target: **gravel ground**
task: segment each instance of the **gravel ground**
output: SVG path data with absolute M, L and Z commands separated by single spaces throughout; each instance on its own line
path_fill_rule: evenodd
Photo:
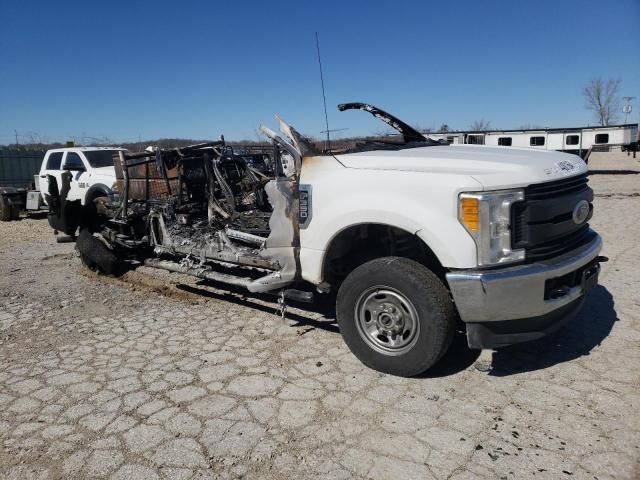
M 290 309 L 285 321 L 275 315 L 273 299 L 216 289 L 195 280 L 142 268 L 119 279 L 104 278 L 82 269 L 71 244 L 56 244 L 45 219 L 0 224 L 0 479 L 57 478 L 167 479 L 210 478 L 368 478 L 383 479 L 542 478 L 628 479 L 640 477 L 640 314 L 638 258 L 640 254 L 639 175 L 593 175 L 591 182 L 597 193 L 593 225 L 604 237 L 609 262 L 603 265 L 600 285 L 594 289 L 579 317 L 548 339 L 494 351 L 489 373 L 473 368 L 479 354 L 466 349 L 460 337 L 440 364 L 424 378 L 406 379 L 379 374 L 360 365 L 343 344 L 330 311 Z

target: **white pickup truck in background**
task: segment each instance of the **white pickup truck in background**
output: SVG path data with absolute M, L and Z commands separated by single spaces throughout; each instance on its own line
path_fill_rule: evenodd
M 91 202 L 100 197 L 113 198 L 116 178 L 113 162 L 113 155 L 124 149 L 109 147 L 67 147 L 48 150 L 45 154 L 38 171 L 30 172 L 21 167 L 22 178 L 10 179 L 0 184 L 0 221 L 19 220 L 21 211 L 34 212 L 48 209 L 47 198 L 49 191 L 50 178 L 54 178 L 59 186 L 63 172 L 69 172 L 71 176 L 67 196 L 68 200 L 78 200 L 84 205 Z M 7 164 L 3 170 L 11 172 L 12 165 Z M 14 167 L 14 172 L 19 169 Z
M 69 147 L 57 149 L 48 150 L 43 160 L 39 176 L 39 183 L 40 189 L 46 204 L 46 196 L 49 186 L 49 176 L 55 177 L 59 186 L 62 171 L 70 171 L 72 175 L 69 192 L 67 196 L 67 200 L 79 200 L 83 206 L 99 197 L 111 197 L 114 193 L 114 189 L 116 181 L 116 176 L 113 164 L 113 155 L 125 149 L 106 147 Z

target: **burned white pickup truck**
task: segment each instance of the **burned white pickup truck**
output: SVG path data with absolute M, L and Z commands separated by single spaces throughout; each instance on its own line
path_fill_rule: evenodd
M 342 147 L 316 145 L 278 118 L 281 135 L 262 127 L 272 144 L 264 158 L 271 168 L 259 168 L 223 140 L 182 148 L 115 154 L 118 202 L 101 199 L 84 206 L 66 199 L 66 177 L 49 183 L 50 225 L 73 236 L 78 233 L 77 246 L 84 264 L 108 274 L 120 274 L 132 261 L 258 292 L 270 292 L 295 301 L 313 301 L 314 295 L 335 294 L 337 319 L 345 342 L 361 361 L 374 369 L 402 376 L 416 375 L 432 367 L 448 349 L 458 322 L 464 326 L 470 348 L 494 348 L 540 337 L 560 326 L 579 310 L 587 290 L 597 282 L 602 240 L 586 223 L 591 218 L 593 193 L 587 184 L 587 167 L 579 157 L 557 152 L 498 147 L 444 145 L 431 141 L 394 116 L 364 103 L 340 104 L 339 110 L 364 109 L 400 132 L 396 137 L 360 141 Z

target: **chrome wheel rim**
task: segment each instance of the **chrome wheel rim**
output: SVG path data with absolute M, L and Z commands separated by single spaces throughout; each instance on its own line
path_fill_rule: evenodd
M 417 312 L 411 301 L 407 297 L 397 290 L 386 286 L 373 286 L 364 291 L 358 298 L 355 308 L 355 318 L 358 331 L 362 339 L 377 352 L 387 355 L 400 355 L 410 350 L 416 343 L 420 329 Z

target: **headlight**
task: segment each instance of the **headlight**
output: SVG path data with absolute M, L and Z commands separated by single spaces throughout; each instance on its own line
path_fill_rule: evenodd
M 524 192 L 520 190 L 505 190 L 490 192 L 473 192 L 460 194 L 458 212 L 459 220 L 475 241 L 477 248 L 477 256 L 478 266 L 488 266 L 519 261 L 525 258 L 524 249 L 512 250 L 511 245 L 511 204 L 524 200 Z

